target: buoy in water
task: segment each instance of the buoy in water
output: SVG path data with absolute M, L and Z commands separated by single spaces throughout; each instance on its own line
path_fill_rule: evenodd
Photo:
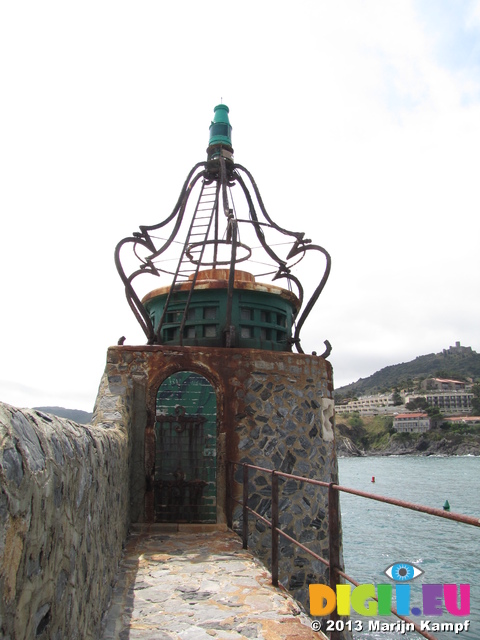
M 372 476 L 371 482 L 374 483 L 375 483 L 375 476 Z
M 450 511 L 450 505 L 448 501 L 449 500 L 446 500 L 443 506 L 443 509 L 446 511 Z

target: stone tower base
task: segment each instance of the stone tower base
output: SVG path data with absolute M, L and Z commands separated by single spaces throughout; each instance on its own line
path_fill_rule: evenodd
M 334 412 L 332 370 L 329 362 L 318 356 L 248 349 L 146 346 L 142 347 L 116 346 L 108 350 L 107 363 L 96 406 L 96 423 L 108 422 L 121 406 L 129 407 L 132 450 L 131 469 L 130 518 L 132 522 L 154 522 L 157 516 L 155 493 L 160 485 L 155 467 L 160 458 L 154 454 L 158 437 L 158 391 L 163 382 L 180 372 L 192 372 L 206 379 L 213 388 L 216 398 L 216 452 L 205 446 L 209 456 L 216 455 L 216 523 L 227 523 L 227 461 L 242 462 L 328 482 L 338 482 L 334 435 Z M 328 560 L 328 510 L 326 489 L 307 485 L 299 489 L 295 480 L 280 481 L 280 528 Z M 281 541 L 280 579 L 308 609 L 308 583 L 329 581 L 323 566 L 287 542 Z M 249 482 L 249 506 L 269 519 L 271 506 L 269 474 L 252 473 Z M 270 555 L 270 530 L 260 521 L 254 522 L 251 517 L 249 540 L 250 548 L 269 565 Z M 241 500 L 242 469 L 237 467 L 231 489 L 236 499 Z M 233 518 L 235 528 L 241 527 L 241 508 L 236 506 Z M 188 388 L 180 399 L 184 403 L 190 392 Z M 184 427 L 176 425 L 178 432 Z

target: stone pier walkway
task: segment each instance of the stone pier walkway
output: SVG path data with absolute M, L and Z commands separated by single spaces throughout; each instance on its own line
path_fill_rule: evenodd
M 310 620 L 286 591 L 271 586 L 271 577 L 263 565 L 242 548 L 240 537 L 230 531 L 212 527 L 201 532 L 192 525 L 175 525 L 172 529 L 159 525 L 135 526 L 129 539 L 110 608 L 107 613 L 102 640 L 235 640 L 246 639 L 261 640 L 326 640 L 323 634 L 312 631 Z

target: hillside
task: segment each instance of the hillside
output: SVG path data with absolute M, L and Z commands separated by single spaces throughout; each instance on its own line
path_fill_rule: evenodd
M 446 424 L 425 433 L 397 433 L 392 429 L 393 416 L 346 416 L 336 415 L 336 435 L 337 453 L 339 457 L 347 457 L 385 455 L 413 455 L 422 456 L 439 455 L 443 456 L 462 455 L 480 455 L 480 427 L 476 425 L 469 426 Z
M 93 414 L 82 410 L 68 409 L 62 407 L 52 406 L 45 406 L 43 407 L 34 407 L 34 409 L 60 417 L 68 419 L 80 424 L 89 424 L 92 418 Z
M 480 355 L 473 350 L 469 352 L 463 348 L 452 347 L 440 353 L 420 356 L 409 362 L 388 366 L 378 371 L 366 378 L 361 378 L 357 381 L 336 389 L 335 398 L 357 395 L 366 395 L 386 392 L 396 387 L 401 388 L 407 388 L 411 386 L 414 379 L 430 377 L 442 377 L 458 379 L 467 379 L 480 380 Z

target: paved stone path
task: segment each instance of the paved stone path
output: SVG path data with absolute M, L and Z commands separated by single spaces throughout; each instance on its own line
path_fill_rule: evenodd
M 129 539 L 110 608 L 106 617 L 103 640 L 238 640 L 246 638 L 256 640 L 325 640 L 323 634 L 312 631 L 310 619 L 302 612 L 294 599 L 283 590 L 271 586 L 271 576 L 264 566 L 242 547 L 240 538 L 230 531 L 214 529 L 199 533 L 187 525 L 180 526 L 180 532 L 157 525 L 135 527 Z

